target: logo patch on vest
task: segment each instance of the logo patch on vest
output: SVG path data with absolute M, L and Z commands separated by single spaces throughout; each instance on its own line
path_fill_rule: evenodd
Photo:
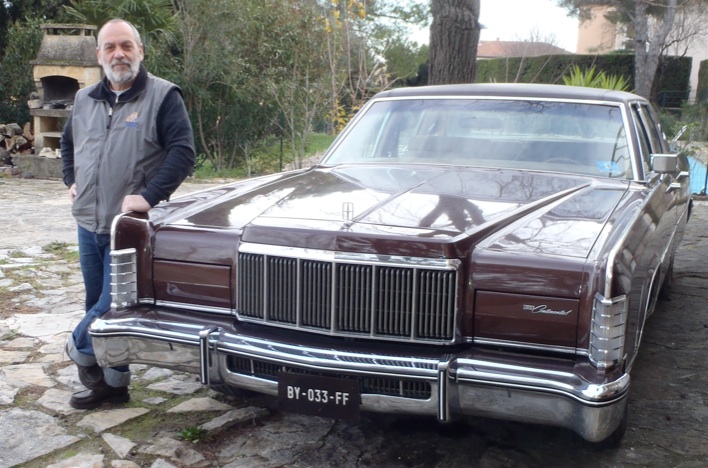
M 126 127 L 138 128 L 138 112 L 134 112 L 126 118 Z

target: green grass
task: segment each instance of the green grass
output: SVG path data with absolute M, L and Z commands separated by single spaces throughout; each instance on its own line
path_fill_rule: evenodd
M 319 154 L 323 153 L 331 144 L 334 140 L 336 136 L 335 135 L 319 134 L 312 134 L 309 139 L 307 147 L 307 151 L 308 155 L 312 155 Z
M 5 341 L 10 341 L 18 337 L 18 333 L 17 330 L 13 329 L 9 330 L 4 334 L 0 336 L 0 340 Z M 2 291 L 0 291 L 0 297 L 2 297 Z
M 208 161 L 202 161 L 195 169 L 193 175 L 194 179 L 200 180 L 223 179 L 238 179 L 245 178 L 247 175 L 245 169 L 240 168 L 232 169 L 217 169 Z
M 77 249 L 73 248 L 69 244 L 62 242 L 58 242 L 54 241 L 42 247 L 43 251 L 54 255 L 68 262 L 79 262 L 79 254 Z
M 272 137 L 259 147 L 253 149 L 251 153 L 251 165 L 252 175 L 258 175 L 275 173 L 281 170 L 280 140 Z M 235 168 L 227 169 L 217 169 L 203 156 L 198 156 L 193 178 L 200 180 L 206 180 L 218 178 L 231 179 L 240 179 L 249 176 L 244 162 Z M 327 149 L 334 139 L 334 135 L 316 133 L 309 136 L 307 144 L 305 158 L 321 154 Z M 288 145 L 286 141 L 283 147 L 282 163 L 284 167 L 293 160 L 293 155 L 288 152 Z
M 180 432 L 179 435 L 183 440 L 191 442 L 195 444 L 205 441 L 208 437 L 208 431 L 205 429 L 194 427 L 188 427 Z

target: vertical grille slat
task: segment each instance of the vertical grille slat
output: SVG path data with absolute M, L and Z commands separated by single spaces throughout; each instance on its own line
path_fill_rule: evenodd
M 264 318 L 264 309 L 263 305 L 264 289 L 263 285 L 264 275 L 264 257 L 260 255 L 246 254 L 240 254 L 239 259 L 238 290 L 239 290 L 238 301 L 238 307 L 241 314 L 251 317 Z
M 418 341 L 451 342 L 454 337 L 457 297 L 457 270 L 448 269 L 418 268 L 414 266 L 378 265 L 310 260 L 245 253 L 239 255 L 237 303 L 238 314 L 245 319 L 268 322 L 288 327 L 307 329 L 344 336 L 366 336 L 376 338 Z
M 268 315 L 269 320 L 291 324 L 295 324 L 297 319 L 296 315 L 297 307 L 296 297 L 297 289 L 297 261 L 293 259 L 278 257 L 268 257 L 268 267 L 267 290 L 266 295 L 270 308 Z
M 418 335 L 433 339 L 443 339 L 451 334 L 454 323 L 448 312 L 454 305 L 454 272 L 425 271 L 421 276 L 420 295 L 419 294 Z
M 331 327 L 331 265 L 325 262 L 305 261 L 303 263 L 302 282 L 301 286 L 302 294 L 302 302 L 300 305 L 302 309 L 302 323 L 304 326 L 328 329 Z
M 372 267 L 363 265 L 344 265 L 337 265 L 338 277 L 336 288 L 338 298 L 337 305 L 338 331 L 361 333 L 370 333 L 371 311 Z
M 378 290 L 379 298 L 378 306 L 376 310 L 379 318 L 377 324 L 377 333 L 384 335 L 399 336 L 411 336 L 412 298 L 414 291 L 413 287 L 414 269 L 388 267 L 380 269 L 377 277 L 379 286 Z

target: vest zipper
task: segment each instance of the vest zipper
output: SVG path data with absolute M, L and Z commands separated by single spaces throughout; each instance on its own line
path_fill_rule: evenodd
M 99 176 L 100 172 L 100 168 L 104 155 L 106 148 L 106 144 L 108 140 L 108 134 L 110 131 L 112 120 L 114 106 L 117 105 L 119 96 L 116 96 L 116 101 L 114 105 L 110 105 L 110 99 L 108 102 L 109 106 L 107 126 L 106 127 L 107 133 L 103 145 L 101 152 L 100 152 L 95 174 L 95 184 L 98 185 Z M 95 216 L 96 230 L 100 226 L 99 213 L 99 207 L 101 202 L 100 195 L 97 189 L 95 199 L 96 197 L 96 205 Z
M 113 106 L 109 107 L 108 118 L 108 120 L 106 129 L 110 129 L 111 121 L 112 121 L 113 107 L 111 107 Z

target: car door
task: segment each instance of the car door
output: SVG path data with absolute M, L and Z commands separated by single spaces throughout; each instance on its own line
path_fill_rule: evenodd
M 688 159 L 685 153 L 681 152 L 678 155 L 678 170 L 668 176 L 673 180 L 672 188 L 675 192 L 677 205 L 677 223 L 680 223 L 684 216 L 686 216 L 690 202 L 691 195 L 690 178 L 690 167 Z M 642 114 L 647 122 L 648 127 L 653 130 L 651 134 L 653 139 L 656 138 L 663 148 L 662 152 L 667 153 L 674 153 L 666 139 L 661 129 L 658 116 L 652 107 L 644 104 L 641 108 Z
M 647 317 L 653 310 L 661 283 L 661 277 L 665 272 L 672 249 L 677 224 L 680 215 L 679 210 L 684 196 L 679 184 L 679 173 L 658 173 L 652 169 L 652 154 L 668 153 L 668 145 L 653 114 L 653 110 L 646 103 L 636 103 L 631 106 L 642 161 L 645 168 L 646 200 L 643 216 L 646 220 L 647 229 L 641 252 L 637 257 L 636 281 L 633 293 L 635 303 L 634 316 L 629 317 L 627 341 L 626 345 L 631 356 L 635 354 L 641 340 L 642 331 Z

